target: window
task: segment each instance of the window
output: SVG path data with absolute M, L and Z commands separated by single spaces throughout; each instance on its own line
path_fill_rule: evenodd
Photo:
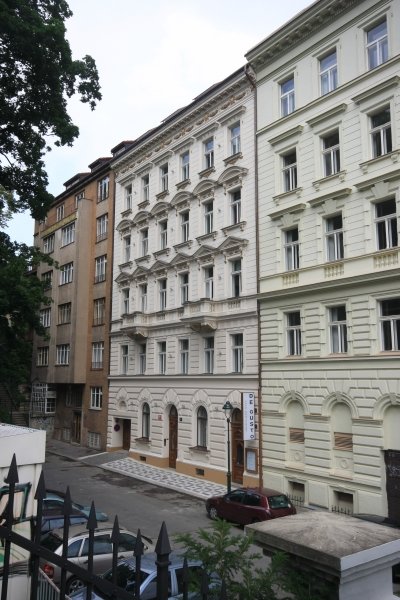
M 281 116 L 283 117 L 288 115 L 295 110 L 295 103 L 294 80 L 293 76 L 280 84 L 281 104 Z
M 120 351 L 121 361 L 121 374 L 125 374 L 125 376 L 128 372 L 129 349 L 128 345 L 121 345 Z
M 181 180 L 184 181 L 188 179 L 189 179 L 189 175 L 190 159 L 189 151 L 186 151 L 186 152 L 182 154 L 180 158 L 181 162 Z
M 159 282 L 159 302 L 160 310 L 165 310 L 167 305 L 167 279 L 160 279 Z
M 108 214 L 104 214 L 96 219 L 96 241 L 98 242 L 102 240 L 107 238 L 108 224 Z
M 168 191 L 168 164 L 165 164 L 160 167 L 161 191 L 163 192 Z
M 391 122 L 390 108 L 386 107 L 370 117 L 371 123 L 371 131 L 372 155 L 374 159 L 385 154 L 392 152 L 392 145 Z
M 295 150 L 287 154 L 282 157 L 283 165 L 282 171 L 283 175 L 283 186 L 284 192 L 288 192 L 297 188 L 297 163 L 296 150 Z
M 98 181 L 98 202 L 103 201 L 107 199 L 109 195 L 109 176 L 107 176 Z
M 214 373 L 214 337 L 206 337 L 204 340 L 204 349 L 205 371 L 207 373 Z
M 321 95 L 324 95 L 336 89 L 338 84 L 337 75 L 337 54 L 336 50 L 332 51 L 319 60 L 320 72 L 320 79 Z
M 74 242 L 75 240 L 75 221 L 67 226 L 62 228 L 61 231 L 61 246 L 65 246 Z
M 230 127 L 230 147 L 231 155 L 235 155 L 241 151 L 240 125 L 240 123 L 236 123 Z
M 125 262 L 129 262 L 131 258 L 131 237 L 132 236 L 128 235 L 123 237 L 123 261 Z
M 233 372 L 239 373 L 243 371 L 243 334 L 236 334 L 232 336 L 232 360 Z
M 78 204 L 81 200 L 85 198 L 85 192 L 83 189 L 83 191 L 77 194 L 76 193 L 75 200 L 75 208 L 78 208 Z
M 98 410 L 102 408 L 102 400 L 103 394 L 102 387 L 100 386 L 90 387 L 90 408 Z
M 230 194 L 231 217 L 231 224 L 237 224 L 241 222 L 241 190 L 236 190 Z
M 344 257 L 343 234 L 343 228 L 342 215 L 340 214 L 326 219 L 326 245 L 327 261 L 333 261 L 342 260 Z
M 147 343 L 143 343 L 139 345 L 139 373 L 141 374 L 145 374 L 146 370 L 146 365 L 147 347 Z
M 181 221 L 181 241 L 186 243 L 189 239 L 189 211 L 184 211 L 186 212 L 181 213 L 180 217 Z
M 94 432 L 88 431 L 87 444 L 89 448 L 98 449 L 102 448 L 101 447 L 101 434 L 97 432 Z M 70 545 L 69 548 L 71 547 Z
M 62 205 L 57 206 L 56 211 L 56 220 L 57 222 L 62 220 L 64 217 L 65 212 L 65 208 L 64 204 L 60 204 Z
M 392 299 L 385 300 L 380 303 L 380 318 L 381 328 L 382 350 L 385 351 L 400 351 L 400 298 L 394 298 Z
M 388 42 L 387 23 L 385 19 L 375 25 L 367 31 L 367 44 L 368 68 L 372 69 L 382 64 L 388 60 Z
M 71 283 L 73 279 L 73 262 L 60 266 L 60 285 L 65 285 L 63 284 Z
M 207 448 L 207 429 L 208 417 L 206 409 L 202 406 L 200 406 L 197 411 L 197 446 L 201 448 Z
M 147 228 L 140 230 L 140 237 L 141 255 L 142 257 L 147 256 L 148 252 L 148 232 L 149 234 L 148 228 Z
M 147 284 L 140 284 L 139 287 L 139 293 L 140 311 L 142 312 L 146 312 L 147 308 Z
M 143 405 L 142 410 L 142 438 L 149 439 L 150 437 L 150 407 L 149 405 L 146 401 Z
M 329 325 L 330 335 L 331 353 L 347 353 L 347 334 L 346 311 L 346 307 L 342 304 L 341 306 L 331 307 L 329 310 Z
M 301 322 L 300 311 L 295 311 L 286 314 L 287 328 L 287 349 L 288 355 L 292 356 L 301 354 L 302 347 L 301 342 Z
M 205 169 L 209 169 L 213 167 L 214 165 L 214 139 L 212 138 L 204 142 L 204 159 Z
M 124 204 L 125 210 L 132 210 L 132 184 L 130 184 L 124 187 Z
M 299 232 L 298 227 L 296 227 L 284 232 L 284 237 L 285 263 L 286 269 L 287 271 L 299 269 Z
M 188 373 L 189 365 L 189 340 L 187 339 L 181 339 L 180 342 L 180 369 L 182 374 L 186 374 Z
M 40 347 L 37 349 L 36 362 L 36 366 L 48 366 L 49 362 L 49 347 L 47 346 L 45 347 Z
M 91 368 L 94 369 L 101 369 L 103 368 L 104 346 L 104 342 L 102 341 L 100 342 L 96 342 L 92 343 L 92 361 Z
M 214 295 L 214 270 L 213 266 L 208 267 L 204 268 L 205 286 L 205 297 L 209 299 L 212 299 Z
M 105 298 L 99 298 L 94 300 L 93 305 L 93 325 L 95 326 L 104 324 L 105 320 Z
M 149 200 L 149 175 L 147 174 L 148 175 L 143 176 L 141 180 L 142 184 L 142 199 L 144 202 L 148 202 Z
M 209 234 L 213 232 L 213 201 L 210 201 L 204 204 L 204 218 L 205 234 Z
M 42 326 L 46 328 L 51 326 L 51 308 L 46 308 L 41 310 L 40 311 L 40 322 Z
M 95 260 L 95 283 L 98 283 L 106 280 L 106 273 L 107 259 L 106 255 L 102 255 L 104 256 L 97 257 Z
M 159 363 L 159 373 L 161 374 L 165 374 L 166 372 L 166 342 L 164 341 L 158 343 Z
M 130 290 L 129 288 L 125 288 L 123 289 L 122 290 L 122 314 L 128 314 L 130 309 Z
M 70 346 L 71 345 L 67 344 L 56 345 L 56 365 L 69 365 L 70 351 Z
M 375 218 L 376 226 L 377 248 L 381 250 L 392 248 L 398 246 L 397 220 L 395 199 L 390 199 L 375 205 L 376 220 Z
M 44 272 L 41 277 L 42 282 L 44 285 L 45 289 L 48 289 L 52 287 L 53 271 L 46 271 L 48 272 Z
M 160 249 L 166 249 L 168 245 L 168 222 L 167 220 L 159 222 L 159 226 L 160 244 Z
M 189 300 L 189 273 L 184 273 L 180 275 L 180 279 L 181 299 L 181 303 L 182 305 L 188 302 Z
M 46 253 L 50 253 L 54 251 L 55 234 L 51 234 L 43 239 L 43 252 Z
M 241 278 L 242 274 L 241 267 L 241 259 L 238 259 L 231 262 L 231 266 L 232 272 L 231 270 L 232 284 L 232 293 L 233 297 L 239 297 L 241 293 L 242 284 L 241 283 Z
M 63 324 L 70 323 L 71 321 L 71 313 L 72 307 L 71 303 L 63 303 L 65 304 L 60 304 L 58 307 L 58 325 Z
M 340 159 L 339 136 L 339 132 L 335 131 L 326 136 L 322 138 L 323 149 L 322 153 L 323 157 L 324 173 L 325 176 L 329 176 L 338 173 L 340 170 Z

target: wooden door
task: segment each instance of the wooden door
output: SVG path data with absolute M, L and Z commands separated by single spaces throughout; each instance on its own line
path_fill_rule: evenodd
M 80 443 L 81 439 L 81 412 L 74 412 L 73 415 L 73 441 L 77 443 Z
M 176 468 L 177 453 L 178 447 L 178 414 L 177 410 L 175 406 L 171 406 L 169 417 L 169 468 Z
M 386 485 L 388 508 L 388 518 L 400 524 L 400 451 L 396 450 L 386 450 L 385 453 L 386 479 Z
M 123 434 L 122 446 L 124 450 L 129 450 L 130 448 L 131 434 L 131 421 L 127 419 L 122 420 L 123 426 L 123 430 L 122 434 Z
M 244 458 L 244 450 L 243 431 L 242 414 L 241 410 L 235 409 L 232 415 L 231 426 L 232 442 L 231 440 L 232 456 L 232 482 L 239 484 L 243 484 Z

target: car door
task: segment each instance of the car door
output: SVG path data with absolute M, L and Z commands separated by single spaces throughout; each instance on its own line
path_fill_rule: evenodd
M 94 541 L 93 564 L 93 572 L 99 574 L 104 572 L 112 565 L 112 545 L 110 535 L 110 533 L 100 533 L 95 535 Z M 89 538 L 87 537 L 84 542 L 80 558 L 79 559 L 79 565 L 87 569 L 88 560 Z
M 224 496 L 220 506 L 219 512 L 222 518 L 237 523 L 242 524 L 243 515 L 242 512 L 243 504 L 242 504 L 245 493 L 244 490 L 234 490 Z
M 151 574 L 141 586 L 140 591 L 141 591 L 140 596 L 140 600 L 157 600 L 157 571 Z M 169 570 L 168 575 L 168 597 L 172 596 L 171 570 Z
M 262 505 L 262 499 L 260 495 L 256 493 L 252 492 L 247 492 L 244 497 L 243 502 L 243 524 L 248 524 L 265 520 L 266 513 L 265 509 Z

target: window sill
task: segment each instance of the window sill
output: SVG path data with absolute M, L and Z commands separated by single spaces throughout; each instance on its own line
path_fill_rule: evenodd
M 274 196 L 273 197 L 274 203 L 279 204 L 281 200 L 283 200 L 291 197 L 294 196 L 300 197 L 302 194 L 303 189 L 304 188 L 300 187 L 295 188 L 295 189 L 283 192 Z
M 214 241 L 216 238 L 218 233 L 217 231 L 213 231 L 213 232 L 208 233 L 197 237 L 196 239 L 200 245 L 205 241 L 213 239 Z
M 138 208 L 141 210 L 145 209 L 150 203 L 150 201 L 149 200 L 145 200 L 139 203 L 138 204 Z
M 216 171 L 214 166 L 211 167 L 207 168 L 199 172 L 198 175 L 200 179 L 203 178 L 207 177 Z
M 208 447 L 197 446 L 193 446 L 195 447 L 189 447 L 189 450 L 192 452 L 197 452 L 203 454 L 209 454 L 210 452 L 211 451 L 206 448 Z
M 190 185 L 191 183 L 190 179 L 188 178 L 176 184 L 176 188 L 179 190 L 183 189 Z
M 242 231 L 243 231 L 247 223 L 246 221 L 240 221 L 242 222 L 235 223 L 228 226 L 222 228 L 223 233 L 227 236 L 229 232 L 239 229 Z
M 149 445 L 151 444 L 151 440 L 147 437 L 138 437 L 140 438 L 135 438 L 135 441 L 139 443 Z
M 130 208 L 128 208 L 121 211 L 121 215 L 122 217 L 126 217 L 130 215 L 131 213 L 132 215 L 132 209 Z
M 149 262 L 151 257 L 148 253 L 147 255 L 139 257 L 135 259 L 136 264 L 140 265 L 141 263 L 145 262 Z
M 390 162 L 390 161 L 394 164 L 399 161 L 400 154 L 400 150 L 396 150 L 391 152 L 390 152 L 363 162 L 359 164 L 359 166 L 363 174 L 367 174 L 370 167 L 385 161 Z
M 165 198 L 168 194 L 169 196 L 169 190 L 164 190 L 155 195 L 156 199 L 159 200 Z
M 169 255 L 171 251 L 171 248 L 167 247 L 168 248 L 161 249 L 157 251 L 153 252 L 154 257 L 158 258 L 159 257 L 165 255 L 163 254 Z
M 183 248 L 191 248 L 193 244 L 193 240 L 186 240 L 188 241 L 181 242 L 173 246 L 173 247 L 175 250 L 179 250 Z
M 238 152 L 238 153 L 232 155 L 223 160 L 225 166 L 227 165 L 236 163 L 239 160 L 243 158 L 243 156 L 242 152 Z
M 346 175 L 347 171 L 343 170 L 336 173 L 321 178 L 312 182 L 312 184 L 316 191 L 319 191 L 320 187 L 326 183 L 330 183 L 336 181 L 334 180 L 339 180 L 342 184 L 345 180 Z

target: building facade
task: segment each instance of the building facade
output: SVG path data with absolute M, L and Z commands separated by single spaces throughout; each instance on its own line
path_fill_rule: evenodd
M 168 117 L 160 126 L 145 134 L 121 155 L 119 147 L 113 150 L 115 158 L 112 164 L 116 174 L 114 276 L 112 307 L 108 449 L 127 448 L 134 459 L 209 480 L 224 482 L 228 465 L 227 422 L 222 408 L 227 400 L 233 405 L 229 458 L 234 482 L 258 482 L 258 436 L 255 432 L 254 422 L 258 395 L 258 339 L 256 245 L 256 212 L 254 158 L 254 92 L 245 70 L 241 69 L 196 98 L 191 104 Z M 243 430 L 243 413 L 252 432 Z M 243 407 L 242 393 L 249 394 Z
M 261 367 L 263 442 L 262 468 L 264 483 L 304 498 L 305 504 L 330 509 L 332 505 L 362 513 L 374 513 L 399 518 L 400 412 L 399 360 L 400 350 L 399 210 L 400 62 L 400 3 L 383 0 L 320 0 L 246 54 L 257 78 L 257 122 L 260 239 Z

